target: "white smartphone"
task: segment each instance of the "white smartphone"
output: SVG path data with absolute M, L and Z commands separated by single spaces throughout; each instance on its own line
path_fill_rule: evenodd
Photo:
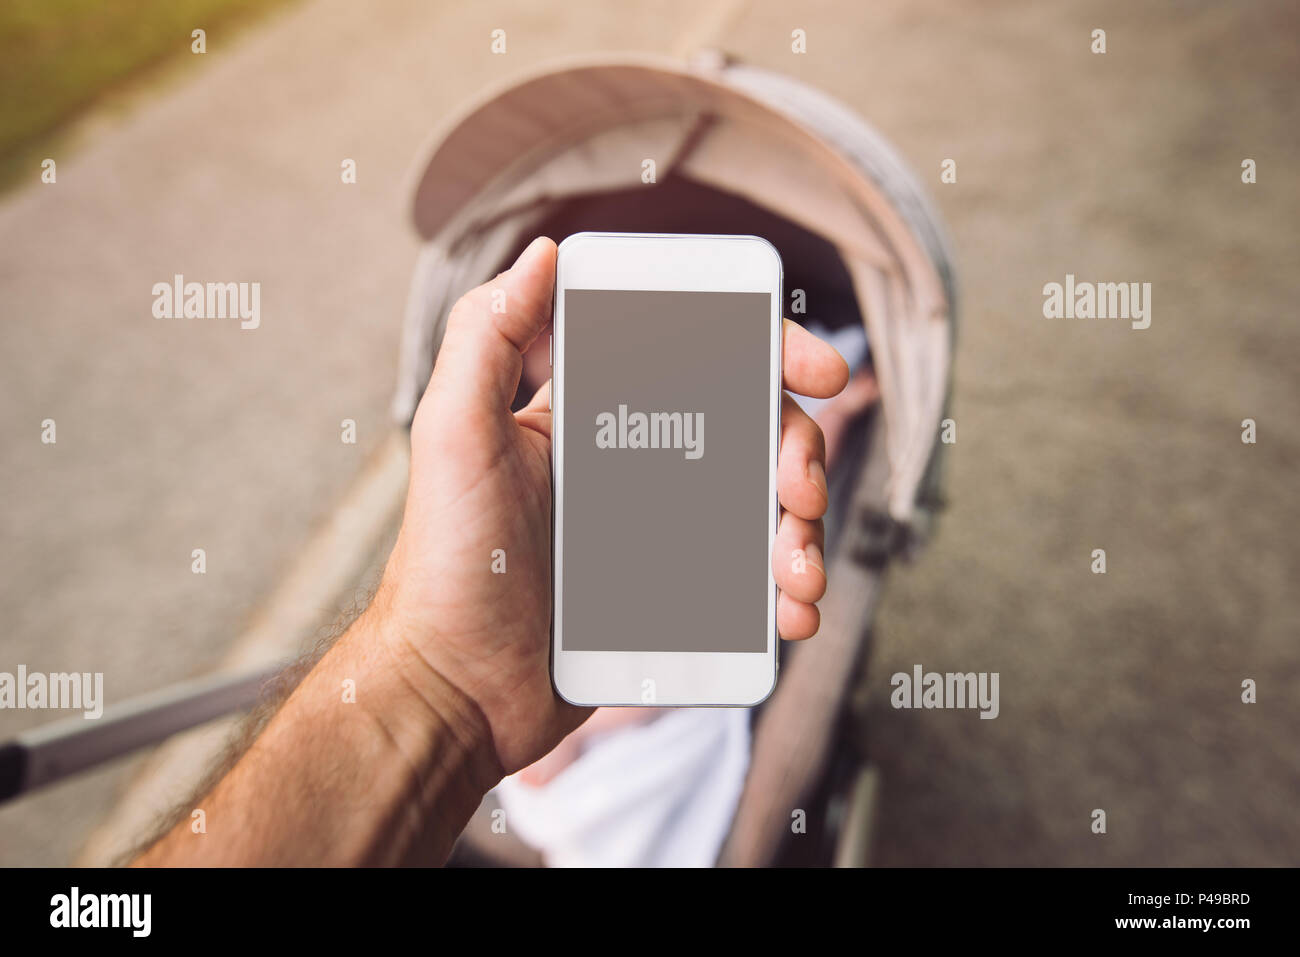
M 776 589 L 771 559 L 778 518 L 776 483 L 782 375 L 782 265 L 774 246 L 754 236 L 578 233 L 559 246 L 552 335 L 553 569 L 552 676 L 557 693 L 574 704 L 609 706 L 754 706 L 776 686 Z

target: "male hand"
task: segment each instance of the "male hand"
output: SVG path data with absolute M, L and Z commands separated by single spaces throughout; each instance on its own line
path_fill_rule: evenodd
M 526 351 L 550 323 L 557 247 L 550 239 L 537 238 L 510 270 L 465 295 L 452 310 L 433 374 L 413 421 L 410 485 L 402 527 L 370 614 L 380 616 L 379 631 L 408 684 L 425 690 L 431 704 L 471 745 L 491 747 L 502 774 L 510 774 L 545 755 L 592 712 L 563 702 L 552 690 L 549 671 L 551 599 L 550 382 L 520 411 L 511 413 Z M 771 562 L 779 589 L 778 628 L 783 639 L 807 639 L 819 629 L 817 601 L 825 592 L 822 519 L 827 503 L 824 439 L 816 423 L 786 394 L 782 405 L 777 494 L 783 511 Z M 850 372 L 840 354 L 792 322 L 784 322 L 784 386 L 793 392 L 825 398 L 841 392 Z M 792 557 L 797 548 L 806 554 L 806 570 L 796 574 Z M 497 549 L 504 553 L 505 574 L 492 572 Z M 494 304 L 504 293 L 504 311 L 493 311 Z

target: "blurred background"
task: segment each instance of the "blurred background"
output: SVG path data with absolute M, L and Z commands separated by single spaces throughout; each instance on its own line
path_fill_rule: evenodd
M 812 84 L 847 103 L 894 142 L 936 201 L 951 232 L 963 286 L 944 515 L 931 548 L 888 581 L 870 665 L 880 684 L 865 727 L 881 782 L 872 859 L 882 865 L 1279 865 L 1300 863 L 1300 540 L 1297 273 L 1300 14 L 1294 4 L 917 2 L 787 4 L 776 0 L 701 0 L 353 4 L 337 0 L 10 0 L 0 11 L 0 594 L 0 670 L 103 672 L 108 704 L 216 669 L 278 661 L 322 637 L 375 580 L 395 526 L 404 466 L 389 414 L 403 307 L 418 246 L 408 215 L 413 179 L 432 131 L 484 91 L 562 55 L 639 50 L 682 56 L 709 46 Z M 108 861 L 162 808 L 137 799 L 162 774 L 179 798 L 230 724 L 222 722 L 0 807 L 0 865 Z M 150 287 L 175 274 L 262 282 L 262 326 L 154 322 Z M 1001 716 L 987 722 L 965 712 L 891 710 L 887 676 L 919 663 L 928 669 L 1000 672 Z M 1153 324 L 1042 319 L 1043 284 L 1078 278 L 1152 283 Z M 53 712 L 0 710 L 0 740 L 61 717 Z M 1108 834 L 1090 832 L 1091 809 L 1107 809 Z M 508 53 L 490 53 L 492 30 L 508 30 Z M 1107 575 L 1090 573 L 1093 548 L 1107 550 Z M 357 184 L 340 185 L 342 159 L 356 160 Z M 41 444 L 42 420 L 57 420 L 57 445 Z M 1258 444 L 1240 441 L 1244 418 L 1258 422 Z M 1258 704 L 1241 703 L 1245 678 L 1258 682 Z M 791 53 L 794 28 L 807 31 L 808 53 Z M 939 182 L 946 158 L 957 159 L 957 183 Z M 341 420 L 355 420 L 357 443 L 340 442 Z M 1107 31 L 1106 55 L 1089 52 L 1096 28 Z M 1258 183 L 1241 182 L 1244 158 L 1257 162 Z M 56 160 L 57 182 L 41 182 L 43 159 Z M 205 30 L 206 54 L 191 52 L 193 29 Z M 206 551 L 206 574 L 190 569 L 197 548 Z

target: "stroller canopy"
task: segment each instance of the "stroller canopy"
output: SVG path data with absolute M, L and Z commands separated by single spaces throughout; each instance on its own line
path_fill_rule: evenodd
M 841 260 L 866 329 L 881 394 L 888 472 L 884 495 L 890 517 L 908 527 L 938 498 L 939 427 L 948 398 L 956 296 L 947 242 L 933 209 L 895 151 L 856 115 L 818 91 L 785 77 L 707 55 L 686 66 L 665 60 L 627 57 L 568 63 L 518 80 L 481 101 L 438 133 L 414 190 L 413 221 L 425 244 L 414 280 L 404 328 L 394 416 L 408 424 L 433 366 L 448 311 L 460 294 L 495 274 L 507 257 L 561 208 L 597 194 L 661 188 L 648 182 L 646 159 L 654 161 L 654 183 L 684 179 L 781 217 L 826 241 Z

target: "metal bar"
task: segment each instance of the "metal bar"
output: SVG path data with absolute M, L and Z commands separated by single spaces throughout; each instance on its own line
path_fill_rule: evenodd
M 838 868 L 862 868 L 868 866 L 878 806 L 879 776 L 874 767 L 865 767 L 860 770 L 853 783 L 849 796 L 847 814 L 837 842 L 833 865 Z
M 187 681 L 108 707 L 100 719 L 69 718 L 24 732 L 0 746 L 0 803 L 49 784 L 212 720 L 256 705 L 262 697 L 264 687 L 284 669 L 285 663 L 251 672 L 213 676 Z

